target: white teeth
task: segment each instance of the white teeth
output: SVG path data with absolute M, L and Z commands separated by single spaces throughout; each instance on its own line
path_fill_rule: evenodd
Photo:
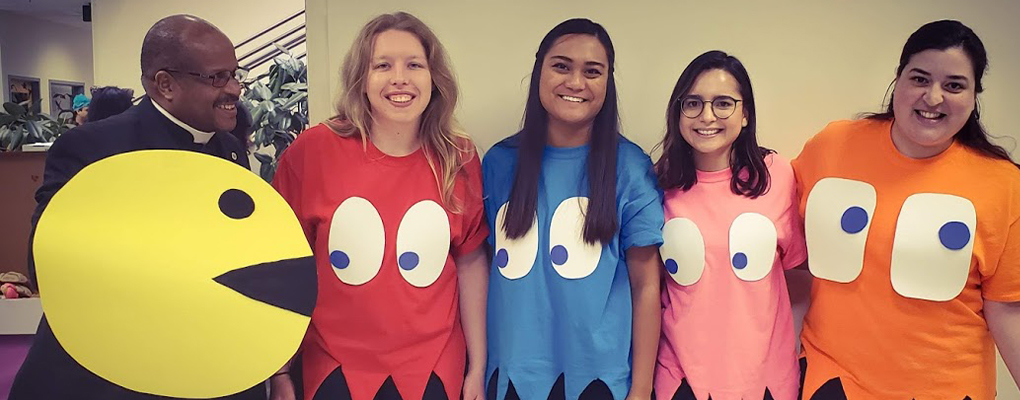
M 236 108 L 234 104 L 223 104 L 216 107 L 226 110 L 233 110 Z
M 584 101 L 584 99 L 576 97 L 564 95 L 560 95 L 561 98 L 567 101 L 578 103 L 580 103 Z
M 713 135 L 721 131 L 721 129 L 697 129 L 695 130 L 698 134 L 708 136 Z
M 923 117 L 925 118 L 932 119 L 936 119 L 941 117 L 942 115 L 941 113 L 933 112 L 929 112 L 925 111 L 917 110 L 918 114 Z
M 394 102 L 401 103 L 409 102 L 412 98 L 412 96 L 407 94 L 395 94 L 397 95 L 393 95 L 389 96 L 389 99 Z

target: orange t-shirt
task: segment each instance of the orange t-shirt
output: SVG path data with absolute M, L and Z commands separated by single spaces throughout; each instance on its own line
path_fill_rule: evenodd
M 809 141 L 793 163 L 800 187 L 800 210 L 805 219 L 809 266 L 814 276 L 810 307 L 804 322 L 802 341 L 807 364 L 803 399 L 809 399 L 823 384 L 838 377 L 849 399 L 993 399 L 995 395 L 995 364 L 994 345 L 983 314 L 983 301 L 1013 302 L 1020 300 L 1020 169 L 1005 160 L 994 159 L 955 142 L 943 153 L 929 159 L 911 159 L 896 151 L 891 139 L 891 121 L 860 120 L 834 122 Z

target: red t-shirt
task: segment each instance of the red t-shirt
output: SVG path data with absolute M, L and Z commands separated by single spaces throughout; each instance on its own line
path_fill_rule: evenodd
M 455 257 L 475 250 L 488 236 L 481 196 L 480 161 L 474 153 L 454 181 L 454 198 L 462 211 L 455 213 L 441 201 L 441 189 L 422 149 L 400 158 L 386 155 L 358 135 L 343 138 L 322 124 L 303 132 L 281 157 L 273 184 L 293 208 L 315 253 L 319 278 L 317 303 L 303 348 L 305 399 L 311 399 L 324 379 L 338 367 L 342 369 L 354 400 L 370 400 L 389 376 L 404 399 L 420 398 L 433 371 L 442 381 L 450 399 L 459 398 L 465 367 L 465 343 L 460 323 Z

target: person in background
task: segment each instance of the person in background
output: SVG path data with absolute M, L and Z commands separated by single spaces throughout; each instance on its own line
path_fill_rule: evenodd
M 112 86 L 96 88 L 92 90 L 92 98 L 89 104 L 87 112 L 87 122 L 94 122 L 122 113 L 132 106 L 132 101 L 134 94 L 133 89 L 124 89 Z
M 88 119 L 90 99 L 83 94 L 77 94 L 72 101 L 72 110 L 74 113 L 74 117 L 73 121 L 75 125 L 80 126 L 87 122 Z

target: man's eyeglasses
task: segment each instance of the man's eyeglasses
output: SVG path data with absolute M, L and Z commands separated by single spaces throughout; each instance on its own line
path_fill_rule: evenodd
M 243 82 L 247 77 L 248 71 L 239 67 L 238 69 L 231 71 L 220 71 L 212 75 L 208 75 L 194 72 L 171 69 L 163 69 L 170 73 L 183 73 L 203 79 L 215 87 L 220 88 L 226 86 L 230 79 L 233 78 L 239 83 Z
M 683 114 L 689 118 L 696 118 L 700 116 L 704 110 L 706 102 L 712 104 L 712 111 L 717 118 L 722 119 L 726 119 L 733 115 L 736 108 L 737 103 L 743 100 L 733 98 L 728 96 L 722 96 L 714 98 L 710 101 L 705 101 L 699 97 L 689 96 L 684 98 L 680 99 L 680 107 Z

